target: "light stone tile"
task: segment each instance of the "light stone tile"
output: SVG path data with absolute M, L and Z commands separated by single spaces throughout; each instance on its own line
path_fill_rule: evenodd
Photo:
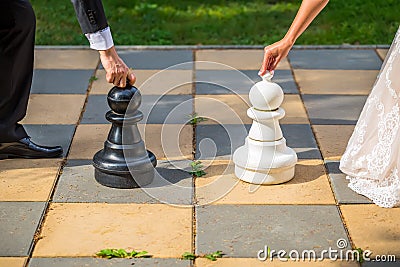
M 329 94 L 362 95 L 368 95 L 371 90 L 379 72 L 376 70 L 311 70 L 295 69 L 294 72 L 295 78 L 300 88 L 301 93 L 306 94 Z
M 2 185 L 0 188 L 0 201 L 48 201 L 53 186 L 58 174 L 61 163 L 61 159 L 37 159 L 33 160 L 21 159 L 13 159 L 11 160 L 6 160 L 0 161 L 0 184 Z
M 196 53 L 196 69 L 227 69 L 254 70 L 259 70 L 261 66 L 263 58 L 264 52 L 261 48 L 256 50 L 252 49 L 225 49 L 223 50 L 198 50 Z M 284 70 L 290 69 L 290 65 L 286 58 L 279 63 L 277 69 Z M 206 62 L 200 62 L 202 61 L 208 61 Z
M 309 122 L 307 114 L 303 103 L 299 95 L 294 94 L 292 95 L 285 95 L 284 100 L 281 106 L 284 109 L 286 113 L 285 117 L 280 121 L 283 124 L 309 124 Z
M 376 50 L 379 56 L 382 60 L 385 60 L 386 57 L 389 50 L 390 49 L 378 49 Z
M 34 68 L 37 69 L 89 69 L 94 70 L 97 66 L 99 62 L 99 53 L 91 49 L 35 49 L 35 55 Z
M 0 266 L 9 267 L 24 267 L 26 262 L 27 258 L 23 257 L 0 257 Z
M 213 204 L 312 204 L 335 204 L 335 200 L 329 184 L 328 178 L 324 170 L 324 166 L 322 160 L 300 160 L 295 168 L 295 175 L 293 179 L 286 183 L 278 185 L 267 185 L 259 186 L 250 184 L 239 180 L 234 173 L 234 164 L 227 161 L 203 162 L 204 165 L 209 167 L 205 169 L 206 175 L 196 179 L 196 194 L 199 204 L 208 204 L 213 202 Z
M 167 124 L 163 125 L 159 124 L 139 124 L 138 127 L 142 138 L 145 143 L 147 149 L 151 151 L 156 155 L 157 159 L 166 159 L 173 160 L 192 157 L 192 149 L 193 129 L 191 125 L 181 125 Z M 104 147 L 104 142 L 106 141 L 111 125 L 103 124 L 82 124 L 77 127 L 74 139 L 72 143 L 69 159 L 92 159 L 95 153 Z
M 209 119 L 201 124 L 251 124 L 252 120 L 247 115 L 247 110 L 250 106 L 249 98 L 248 95 L 197 95 L 195 99 L 195 110 L 198 115 Z M 285 95 L 284 100 L 281 106 L 285 111 L 286 115 L 281 121 L 282 124 L 309 124 L 304 106 L 299 95 L 293 94 L 288 95 Z
M 29 100 L 27 112 L 27 116 L 22 120 L 22 124 L 76 124 L 79 118 L 85 101 L 86 95 L 67 95 L 65 94 L 61 95 L 35 94 L 31 94 Z
M 349 140 L 352 134 L 354 129 L 354 125 L 313 125 L 312 127 L 316 137 L 317 141 L 319 144 L 322 155 L 325 160 L 333 160 L 337 161 L 340 160 L 347 146 Z
M 135 85 L 135 86 L 139 88 L 142 95 L 146 95 L 181 94 L 192 94 L 192 80 L 193 70 L 133 70 L 133 71 L 137 79 Z M 91 92 L 91 94 L 108 94 L 109 90 L 114 86 L 107 82 L 105 70 L 101 69 L 96 72 L 96 76 L 97 80 L 93 81 Z
M 367 249 L 373 252 L 372 257 L 376 255 L 395 255 L 398 259 L 400 256 L 400 208 L 382 208 L 374 204 L 360 204 L 358 205 L 341 205 L 340 208 L 345 222 L 351 238 L 357 248 Z
M 110 248 L 118 248 L 144 250 L 155 257 L 179 258 L 184 251 L 190 251 L 192 243 L 192 208 L 181 208 L 160 204 L 107 204 L 93 203 L 89 204 L 79 203 L 72 204 L 51 204 L 42 229 L 40 238 L 33 253 L 33 257 L 59 257 L 92 256 L 101 249 Z
M 249 104 L 248 95 L 197 95 L 195 99 L 195 111 L 198 115 L 207 119 L 208 120 L 200 124 L 251 124 L 252 120 L 247 116 L 247 109 L 249 108 Z

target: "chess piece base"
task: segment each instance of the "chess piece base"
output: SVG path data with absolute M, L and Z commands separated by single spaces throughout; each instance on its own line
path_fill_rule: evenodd
M 272 169 L 265 171 L 261 171 L 246 169 L 236 165 L 235 168 L 235 175 L 241 180 L 249 183 L 262 185 L 266 185 L 279 184 L 287 182 L 294 177 L 295 169 L 295 165 L 287 167 Z
M 235 164 L 235 175 L 241 180 L 255 184 L 278 184 L 286 182 L 290 180 L 294 177 L 295 170 L 295 166 L 297 162 L 297 156 L 294 150 L 286 146 L 286 139 L 284 138 L 277 141 L 269 142 L 264 142 L 253 140 L 250 138 L 246 138 L 245 144 L 236 150 L 233 156 L 233 160 Z
M 147 162 L 141 166 L 136 166 L 129 169 L 129 164 L 119 170 L 117 166 L 113 166 L 113 168 L 108 169 L 99 166 L 102 164 L 96 164 L 97 160 L 96 160 L 100 154 L 96 154 L 94 158 L 95 176 L 95 180 L 99 183 L 105 186 L 114 188 L 123 189 L 129 189 L 141 187 L 152 183 L 154 178 L 154 168 L 157 163 L 156 158 L 151 151 L 147 151 L 149 158 L 148 162 Z M 102 151 L 97 152 L 101 153 Z

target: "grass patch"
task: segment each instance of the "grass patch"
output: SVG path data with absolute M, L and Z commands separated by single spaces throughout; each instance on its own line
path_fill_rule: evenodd
M 296 13 L 301 1 L 297 0 L 269 0 L 265 1 L 257 0 L 237 0 L 233 1 L 215 0 L 196 1 L 192 0 L 181 1 L 143 0 L 104 0 L 103 4 L 113 33 L 115 43 L 121 45 L 189 45 L 202 44 L 206 45 L 219 44 L 264 45 L 277 41 L 284 35 Z M 385 0 L 384 2 L 373 0 L 331 0 L 325 9 L 298 41 L 297 44 L 389 44 L 398 28 L 398 10 L 400 10 L 400 0 Z M 88 45 L 87 41 L 81 32 L 70 1 L 46 0 L 30 0 L 37 14 L 37 32 L 36 43 L 40 45 Z

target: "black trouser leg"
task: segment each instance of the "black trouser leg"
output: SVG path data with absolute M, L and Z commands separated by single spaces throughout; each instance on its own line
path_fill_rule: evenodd
M 33 73 L 34 45 L 36 20 L 34 12 L 29 2 L 25 0 L 0 0 L 0 143 L 17 141 L 27 136 L 27 134 L 22 126 L 18 122 L 23 119 L 26 113 Z

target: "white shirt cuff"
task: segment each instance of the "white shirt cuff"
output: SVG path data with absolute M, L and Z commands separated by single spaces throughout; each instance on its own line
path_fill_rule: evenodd
M 101 30 L 94 33 L 89 33 L 85 34 L 85 35 L 88 40 L 90 44 L 90 48 L 97 50 L 106 50 L 110 48 L 114 45 L 111 33 L 110 26 L 106 28 Z

